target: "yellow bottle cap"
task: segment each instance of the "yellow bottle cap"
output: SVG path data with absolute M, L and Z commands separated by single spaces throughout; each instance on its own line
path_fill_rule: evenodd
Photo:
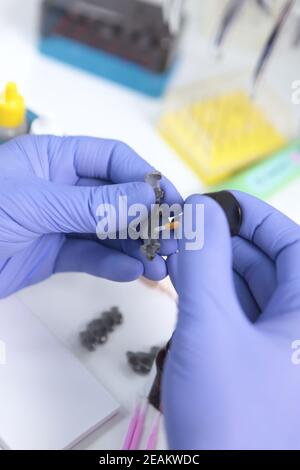
M 24 123 L 26 110 L 25 105 L 24 99 L 19 93 L 16 84 L 12 82 L 7 84 L 4 92 L 0 94 L 0 127 L 13 128 L 19 127 Z

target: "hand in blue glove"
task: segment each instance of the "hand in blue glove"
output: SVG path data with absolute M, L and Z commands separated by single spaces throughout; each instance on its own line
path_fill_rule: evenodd
M 119 196 L 128 196 L 128 205 L 136 203 L 144 204 L 148 209 L 155 201 L 153 189 L 144 182 L 145 175 L 154 169 L 125 144 L 116 141 L 79 137 L 69 137 L 63 138 L 44 136 L 40 137 L 24 136 L 0 146 L 0 297 L 6 296 L 22 288 L 40 281 L 57 272 L 83 272 L 117 281 L 131 281 L 143 275 L 153 280 L 163 279 L 166 274 L 165 260 L 158 255 L 153 262 L 148 262 L 140 251 L 139 242 L 130 240 L 106 240 L 100 243 L 96 236 L 97 219 L 96 214 L 98 206 L 103 203 L 112 204 L 118 214 Z M 180 196 L 170 182 L 164 178 L 162 182 L 166 203 L 181 203 Z M 169 255 L 174 249 L 174 240 L 163 242 L 161 255 Z M 125 230 L 130 220 L 125 213 L 125 220 L 118 230 Z
M 300 449 L 298 428 L 300 419 L 299 403 L 300 383 L 300 370 L 291 359 L 293 354 L 292 343 L 300 337 L 300 228 L 284 215 L 262 201 L 242 193 L 234 193 L 242 208 L 243 221 L 239 236 L 231 240 L 228 226 L 223 211 L 214 200 L 203 196 L 192 196 L 185 202 L 192 204 L 194 213 L 197 204 L 204 204 L 204 247 L 196 251 L 186 251 L 185 246 L 186 240 L 179 240 L 179 253 L 169 257 L 169 271 L 179 295 L 179 311 L 178 322 L 166 363 L 163 387 L 163 404 L 170 447 L 174 449 Z

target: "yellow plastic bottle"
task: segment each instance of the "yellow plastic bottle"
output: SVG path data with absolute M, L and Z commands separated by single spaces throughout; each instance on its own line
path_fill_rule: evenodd
M 0 140 L 4 141 L 26 133 L 28 129 L 28 125 L 26 119 L 26 109 L 24 99 L 19 93 L 16 84 L 12 82 L 8 82 L 3 93 L 0 93 Z

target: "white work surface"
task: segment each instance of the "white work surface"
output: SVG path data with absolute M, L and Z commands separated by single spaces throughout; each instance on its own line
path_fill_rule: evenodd
M 125 354 L 127 350 L 145 350 L 151 346 L 164 344 L 169 338 L 174 325 L 176 314 L 176 304 L 162 293 L 154 291 L 138 282 L 120 285 L 83 275 L 70 274 L 57 276 L 39 285 L 16 294 L 74 353 L 117 399 L 122 406 L 121 413 L 80 444 L 78 448 L 91 449 L 119 449 L 126 431 L 130 414 L 137 395 L 145 385 L 145 379 L 137 376 L 127 366 Z M 36 39 L 39 0 L 0 0 L 0 83 L 2 87 L 7 80 L 16 80 L 30 107 L 39 114 L 55 114 L 59 126 L 68 134 L 84 134 L 121 139 L 131 145 L 144 157 L 169 177 L 184 195 L 201 191 L 201 183 L 197 178 L 159 137 L 155 131 L 154 124 L 159 114 L 161 103 L 43 57 L 37 52 Z M 211 24 L 219 15 L 213 6 L 221 1 L 207 2 L 195 0 L 192 6 L 194 13 L 182 45 L 182 56 L 172 83 L 172 87 L 216 74 L 220 71 L 253 67 L 261 46 L 269 30 L 266 26 L 257 27 L 254 12 L 246 31 L 253 31 L 253 41 L 230 40 L 225 59 L 217 65 L 208 52 L 207 39 L 211 33 Z M 124 314 L 125 322 L 110 337 L 108 343 L 93 353 L 86 352 L 79 346 L 78 333 L 97 312 L 117 304 Z M 300 78 L 300 51 L 287 50 L 283 41 L 268 70 L 267 79 L 291 107 L 291 82 Z M 272 198 L 272 203 L 300 223 L 300 181 L 296 181 L 286 189 Z M 166 447 L 165 439 L 162 435 L 158 448 Z M 293 113 L 298 116 L 300 106 L 294 106 Z M 209 15 L 203 21 L 203 12 L 206 8 Z M 243 27 L 239 33 L 243 39 Z

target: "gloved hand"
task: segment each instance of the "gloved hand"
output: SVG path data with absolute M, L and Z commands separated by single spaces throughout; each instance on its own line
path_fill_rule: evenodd
M 6 296 L 24 287 L 38 282 L 57 272 L 78 271 L 117 281 L 131 281 L 143 275 L 153 280 L 162 279 L 166 274 L 165 260 L 160 255 L 152 262 L 148 262 L 140 251 L 139 242 L 130 240 L 115 240 L 99 242 L 96 236 L 96 226 L 98 221 L 96 214 L 98 206 L 103 203 L 112 204 L 116 209 L 117 214 L 123 210 L 119 206 L 119 196 L 128 196 L 128 205 L 136 203 L 144 204 L 148 209 L 155 201 L 153 190 L 144 180 L 145 175 L 154 169 L 138 156 L 131 148 L 120 142 L 84 137 L 67 137 L 63 138 L 46 136 L 39 137 L 23 136 L 0 146 L 0 297 Z M 166 203 L 181 203 L 181 198 L 170 182 L 164 178 L 162 182 Z M 174 241 L 162 243 L 162 255 L 169 255 L 174 249 Z M 117 230 L 125 230 L 130 220 L 126 214 Z
M 178 322 L 167 358 L 163 382 L 163 404 L 169 441 L 171 449 L 300 449 L 300 444 L 298 431 L 300 418 L 299 402 L 300 384 L 300 368 L 292 360 L 294 341 L 300 338 L 300 227 L 268 204 L 246 194 L 233 192 L 242 207 L 243 221 L 239 236 L 231 239 L 226 219 L 222 210 L 214 200 L 203 196 L 192 196 L 185 202 L 193 205 L 194 214 L 197 204 L 204 204 L 204 247 L 196 251 L 185 251 L 185 239 L 179 241 L 179 253 L 169 257 L 169 271 L 179 295 Z

